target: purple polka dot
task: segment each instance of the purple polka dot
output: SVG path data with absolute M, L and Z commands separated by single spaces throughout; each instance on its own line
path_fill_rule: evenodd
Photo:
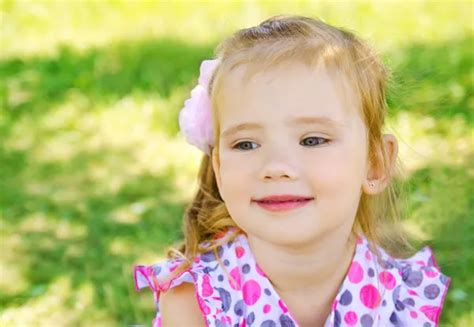
M 280 323 L 282 327 L 295 327 L 295 325 L 291 318 L 284 314 L 279 317 Z
M 246 323 L 249 325 L 253 324 L 253 323 L 255 320 L 255 314 L 252 312 L 247 316 Z
M 219 292 L 219 296 L 221 300 L 222 304 L 222 310 L 226 312 L 230 309 L 232 300 L 231 297 L 230 293 L 223 288 L 217 288 L 215 289 Z
M 262 327 L 276 327 L 276 323 L 274 321 L 270 320 L 266 320 L 259 326 Z
M 245 307 L 245 303 L 244 305 L 243 300 L 238 300 L 234 306 L 234 311 L 236 315 L 241 316 L 243 315 Z
M 345 290 L 342 294 L 340 300 L 340 304 L 343 305 L 349 305 L 352 301 L 352 295 L 350 291 L 349 290 Z
M 216 261 L 216 256 L 213 249 L 209 251 L 204 253 L 200 255 L 201 260 L 205 262 L 209 262 Z M 223 250 L 222 246 L 218 246 L 216 250 L 218 254 L 219 257 L 222 257 L 223 251 Z
M 373 325 L 373 319 L 370 315 L 366 314 L 362 316 L 360 322 L 361 320 L 361 325 L 364 327 L 372 327 Z
M 402 301 L 398 300 L 395 303 L 395 307 L 397 311 L 401 311 L 405 309 L 405 306 Z
M 405 283 L 410 287 L 417 287 L 421 284 L 423 279 L 423 275 L 421 271 L 412 271 L 410 267 L 407 267 L 402 269 L 402 278 Z
M 441 274 L 440 277 L 440 281 L 445 285 L 447 285 L 449 282 L 449 278 L 444 275 Z
M 440 288 L 435 284 L 430 284 L 424 288 L 424 294 L 428 299 L 432 300 L 437 298 L 440 292 Z
M 370 277 L 374 277 L 375 273 L 374 274 L 374 269 L 370 268 L 368 270 L 368 276 Z
M 400 295 L 401 285 L 397 285 L 393 291 L 392 296 L 393 302 L 395 302 L 399 299 Z
M 154 265 L 152 266 L 153 272 L 155 275 L 159 275 L 161 271 L 161 267 L 157 265 Z
M 271 294 L 271 291 L 270 290 L 266 288 L 265 290 L 264 288 L 264 293 L 268 296 L 272 295 Z
M 334 323 L 334 327 L 339 327 L 341 324 L 341 316 L 338 310 L 335 310 Z
M 407 298 L 402 301 L 406 306 L 411 306 L 411 307 L 415 306 L 415 302 L 414 299 L 410 298 Z
M 389 318 L 393 325 L 396 325 L 394 326 L 398 325 L 399 321 L 398 322 L 398 318 L 395 312 L 392 312 L 391 316 L 389 317 L 391 318 Z

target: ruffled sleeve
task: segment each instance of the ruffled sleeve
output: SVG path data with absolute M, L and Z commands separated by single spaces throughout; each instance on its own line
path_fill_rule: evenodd
M 395 309 L 390 316 L 390 322 L 396 326 L 438 326 L 439 319 L 451 280 L 448 276 L 444 275 L 436 262 L 432 249 L 427 246 L 410 258 L 403 260 L 397 260 L 396 265 L 402 282 L 394 288 L 392 296 Z
M 152 265 L 136 265 L 134 268 L 134 274 L 135 288 L 138 292 L 145 287 L 149 287 L 153 293 L 154 300 L 156 307 L 156 316 L 152 323 L 153 327 L 161 327 L 161 317 L 159 303 L 160 294 L 184 283 L 193 283 L 197 290 L 197 277 L 199 266 L 193 265 L 186 269 L 178 273 L 175 271 L 183 261 L 180 259 L 172 259 Z
M 149 266 L 139 265 L 135 266 L 134 271 L 135 287 L 137 291 L 148 286 L 152 291 L 157 293 L 164 292 L 171 288 L 179 285 L 185 282 L 193 283 L 194 281 L 192 267 L 179 273 L 175 276 L 171 278 L 170 277 L 182 262 L 182 260 L 169 260 Z

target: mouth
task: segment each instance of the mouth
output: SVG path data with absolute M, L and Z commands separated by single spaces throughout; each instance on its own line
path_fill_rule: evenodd
M 254 201 L 257 205 L 264 209 L 269 211 L 274 212 L 286 211 L 302 207 L 313 201 L 313 198 L 300 198 L 296 199 L 283 201 L 267 200 L 262 200 Z

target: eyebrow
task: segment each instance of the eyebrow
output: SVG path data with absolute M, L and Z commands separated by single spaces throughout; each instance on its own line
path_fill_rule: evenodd
M 346 126 L 344 123 L 336 121 L 328 117 L 324 116 L 318 117 L 300 117 L 294 118 L 288 121 L 287 125 L 297 126 L 298 125 L 328 125 L 332 127 L 341 128 Z M 262 130 L 263 126 L 257 123 L 248 122 L 244 122 L 231 127 L 224 131 L 221 135 L 223 137 L 227 137 L 240 131 L 245 130 Z

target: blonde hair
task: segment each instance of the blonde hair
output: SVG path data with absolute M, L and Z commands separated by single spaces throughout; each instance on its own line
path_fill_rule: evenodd
M 225 76 L 236 67 L 246 64 L 248 78 L 257 71 L 261 72 L 283 62 L 300 61 L 311 65 L 322 63 L 327 67 L 335 68 L 336 73 L 342 74 L 359 96 L 361 114 L 368 132 L 368 161 L 382 168 L 391 181 L 384 191 L 376 195 L 369 195 L 362 193 L 352 232 L 364 234 L 377 254 L 375 245 L 379 246 L 395 257 L 406 257 L 413 251 L 407 234 L 400 221 L 400 210 L 398 201 L 400 190 L 400 182 L 396 178 L 401 172 L 399 162 L 390 170 L 389 159 L 384 148 L 382 129 L 388 107 L 386 101 L 386 87 L 390 77 L 389 71 L 370 47 L 352 33 L 344 29 L 335 27 L 313 18 L 298 16 L 280 15 L 269 18 L 257 26 L 240 30 L 218 45 L 216 55 L 220 62 L 210 81 L 208 91 L 212 104 L 215 146 L 213 150 L 219 159 L 219 142 L 220 126 L 217 117 L 219 93 Z M 184 211 L 184 242 L 179 249 L 173 249 L 168 252 L 169 257 L 179 256 L 186 258 L 181 268 L 186 268 L 197 254 L 213 249 L 216 254 L 216 235 L 220 235 L 230 228 L 237 227 L 227 210 L 226 206 L 219 193 L 210 156 L 203 155 L 198 176 L 199 187 L 194 198 Z M 236 233 L 225 241 L 236 237 Z M 202 247 L 203 242 L 211 246 Z

